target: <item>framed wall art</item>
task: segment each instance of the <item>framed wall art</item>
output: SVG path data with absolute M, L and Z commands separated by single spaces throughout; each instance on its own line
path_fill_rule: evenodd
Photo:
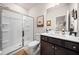
M 37 27 L 43 27 L 44 25 L 44 16 L 42 15 L 40 16 L 38 16 L 37 19 Z

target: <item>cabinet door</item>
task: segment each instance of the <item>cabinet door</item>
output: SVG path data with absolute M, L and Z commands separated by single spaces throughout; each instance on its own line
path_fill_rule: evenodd
M 65 50 L 66 49 L 55 45 L 55 54 L 58 55 L 66 55 Z
M 79 43 L 70 42 L 66 41 L 65 43 L 65 47 L 70 48 L 68 49 L 74 50 L 79 52 Z
M 47 42 L 43 41 L 41 41 L 41 55 L 53 55 L 54 53 L 54 45 L 51 44 Z
M 71 50 L 66 50 L 66 55 L 79 55 L 79 53 L 75 52 Z
M 55 54 L 58 55 L 77 55 L 79 54 L 73 51 L 62 47 L 56 46 L 55 47 Z

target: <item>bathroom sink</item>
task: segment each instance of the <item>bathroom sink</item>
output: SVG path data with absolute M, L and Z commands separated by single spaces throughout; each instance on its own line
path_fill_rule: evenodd
M 79 42 L 79 37 L 74 37 L 76 36 L 69 35 L 69 33 L 62 34 L 61 32 L 54 32 L 50 31 L 52 32 L 44 33 L 42 34 L 47 36 L 59 38 L 61 39 L 70 41 Z
M 77 37 L 69 35 L 65 35 L 66 39 L 67 40 L 75 42 L 79 42 L 79 37 Z

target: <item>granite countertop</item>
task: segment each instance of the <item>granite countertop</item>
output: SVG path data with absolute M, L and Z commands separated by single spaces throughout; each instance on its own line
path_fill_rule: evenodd
M 65 35 L 61 34 L 55 34 L 54 32 L 54 34 L 50 32 L 51 33 L 41 33 L 41 35 L 43 35 L 51 37 L 59 38 L 63 40 L 66 40 L 75 42 L 79 43 L 79 37 L 77 37 L 69 35 L 63 34 Z

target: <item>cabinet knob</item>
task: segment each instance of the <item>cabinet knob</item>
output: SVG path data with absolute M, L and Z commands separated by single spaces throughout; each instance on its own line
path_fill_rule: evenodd
M 51 47 L 54 48 L 54 46 Z
M 76 49 L 76 46 L 73 46 L 74 49 Z
M 57 49 L 55 46 L 55 51 Z

